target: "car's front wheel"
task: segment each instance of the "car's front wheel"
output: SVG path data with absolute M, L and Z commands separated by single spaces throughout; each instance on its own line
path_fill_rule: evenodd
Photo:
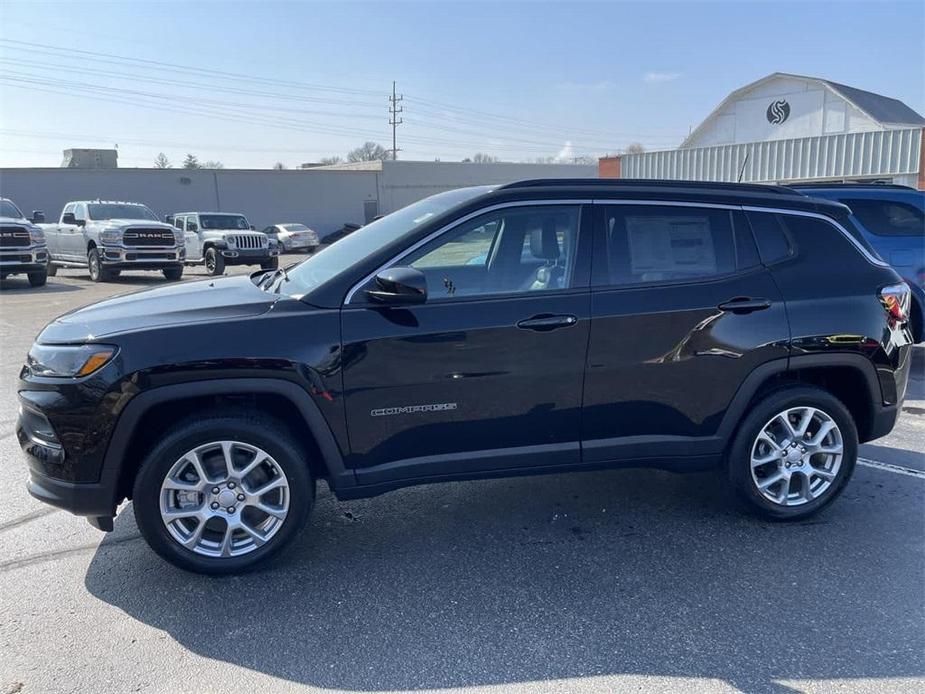
M 840 400 L 827 391 L 814 387 L 794 386 L 772 392 L 756 405 L 742 423 L 729 451 L 728 474 L 738 494 L 753 511 L 767 518 L 779 520 L 798 520 L 812 515 L 833 501 L 844 488 L 853 473 L 857 458 L 858 436 L 852 415 Z
M 303 451 L 286 428 L 271 419 L 233 412 L 212 414 L 176 427 L 167 433 L 145 458 L 134 485 L 133 498 L 136 520 L 143 537 L 158 554 L 180 568 L 206 574 L 229 574 L 248 570 L 265 562 L 292 541 L 304 524 L 313 503 L 314 486 Z
M 27 274 L 29 283 L 33 287 L 40 287 L 45 285 L 47 281 L 47 269 L 36 272 L 31 272 Z
M 223 275 L 225 268 L 225 262 L 224 258 L 218 250 L 213 247 L 211 247 L 206 250 L 204 257 L 204 264 L 209 275 L 216 276 Z

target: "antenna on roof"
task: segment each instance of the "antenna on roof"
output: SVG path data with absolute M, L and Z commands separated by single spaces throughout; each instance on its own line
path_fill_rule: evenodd
M 745 167 L 747 163 L 749 155 L 749 152 L 747 152 L 741 166 L 739 174 L 737 179 L 737 183 L 741 183 L 744 173 Z

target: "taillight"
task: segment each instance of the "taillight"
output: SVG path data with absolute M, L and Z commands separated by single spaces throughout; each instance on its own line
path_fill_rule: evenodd
M 905 322 L 909 319 L 909 314 L 911 298 L 911 291 L 908 285 L 904 283 L 900 283 L 883 287 L 879 293 L 881 302 L 888 315 L 897 322 Z

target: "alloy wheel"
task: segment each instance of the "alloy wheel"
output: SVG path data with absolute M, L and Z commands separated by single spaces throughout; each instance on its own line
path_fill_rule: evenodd
M 174 463 L 162 482 L 159 503 L 161 518 L 171 537 L 182 546 L 198 554 L 210 557 L 236 557 L 253 551 L 269 542 L 279 531 L 288 515 L 290 500 L 289 483 L 282 469 L 268 453 L 252 445 L 236 441 L 216 441 L 201 445 L 187 452 Z
M 798 506 L 811 502 L 825 494 L 835 481 L 841 466 L 844 453 L 844 444 L 841 431 L 831 416 L 817 408 L 805 406 L 790 408 L 778 413 L 763 426 L 752 445 L 751 454 L 751 477 L 758 491 L 767 500 L 781 506 Z

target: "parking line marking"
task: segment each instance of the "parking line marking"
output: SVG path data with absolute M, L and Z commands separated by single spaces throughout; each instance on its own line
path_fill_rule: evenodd
M 905 475 L 921 479 L 925 479 L 925 471 L 918 470 L 901 466 L 863 458 L 858 458 L 857 463 L 864 466 L 882 470 L 888 472 Z

